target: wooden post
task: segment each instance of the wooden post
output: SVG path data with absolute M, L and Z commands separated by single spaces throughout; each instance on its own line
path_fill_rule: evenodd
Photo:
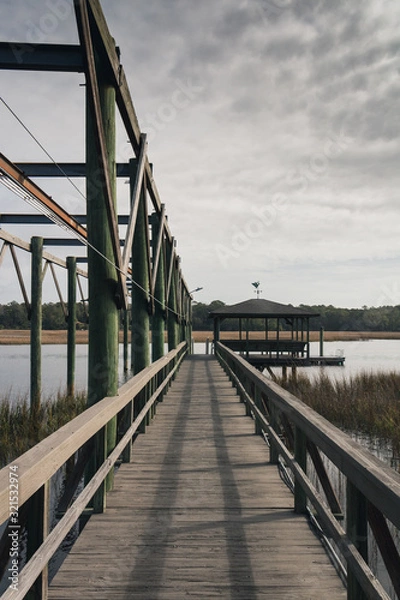
M 41 401 L 41 346 L 42 324 L 42 271 L 43 239 L 40 237 L 32 237 L 31 242 L 31 312 L 30 319 L 31 323 L 30 344 L 30 404 L 32 413 L 38 411 Z
M 148 221 L 146 191 L 144 185 L 142 186 L 132 246 L 132 285 L 131 340 L 131 367 L 133 374 L 137 374 L 150 364 L 150 350 L 149 339 L 150 325 L 149 302 L 149 263 L 148 240 Z M 137 170 L 137 162 L 130 160 L 130 187 L 132 196 L 135 183 Z
M 119 327 L 118 310 L 116 302 L 116 293 L 118 289 L 118 277 L 114 262 L 114 256 L 112 238 L 112 227 L 109 222 L 106 204 L 106 191 L 103 174 L 100 167 L 96 138 L 95 117 L 92 111 L 91 101 L 88 96 L 87 101 L 86 137 L 87 187 L 87 228 L 89 245 L 88 252 L 89 303 L 88 401 L 88 406 L 93 405 L 106 396 L 116 395 L 118 390 L 118 331 Z M 115 89 L 108 83 L 106 75 L 101 71 L 101 66 L 97 61 L 98 82 L 102 117 L 108 158 L 109 174 L 114 195 L 114 205 L 116 209 L 115 121 Z M 116 446 L 116 417 L 109 422 L 104 431 L 97 434 L 94 458 L 88 470 L 87 477 L 92 476 L 110 451 Z M 101 512 L 105 506 L 105 491 L 113 486 L 113 470 L 106 479 L 106 485 L 102 484 L 93 500 L 94 511 Z
M 319 346 L 319 354 L 322 358 L 323 354 L 324 350 L 323 351 L 324 341 L 324 328 L 322 327 L 320 327 Z
M 128 369 L 128 348 L 129 338 L 128 340 L 129 332 L 129 311 L 124 309 L 123 314 L 123 365 L 124 373 L 127 373 Z
M 280 335 L 280 320 L 278 316 L 277 320 L 277 324 L 276 341 L 276 357 L 279 358 L 279 353 Z
M 307 443 L 306 436 L 300 428 L 295 427 L 294 452 L 295 459 L 304 472 L 307 473 Z M 298 482 L 299 481 L 295 480 L 294 503 L 294 508 L 296 513 L 305 513 L 307 505 L 307 497 L 305 492 Z
M 258 387 L 256 386 L 255 385 L 254 392 L 254 401 L 258 409 L 262 411 L 261 393 Z M 262 428 L 260 424 L 260 422 L 256 416 L 255 421 L 255 434 L 258 435 L 262 435 Z
M 269 408 L 270 424 L 273 430 L 279 435 L 279 428 L 278 413 L 277 409 L 271 400 L 269 400 Z M 272 438 L 271 437 L 270 446 L 270 453 L 269 462 L 272 464 L 278 464 L 279 452 L 277 447 Z
M 45 483 L 28 501 L 27 538 L 27 560 L 29 560 L 44 541 L 49 532 L 49 482 Z M 48 565 L 46 565 L 41 574 L 35 582 L 30 590 L 25 596 L 26 600 L 47 600 L 48 596 Z
M 77 286 L 76 273 L 76 257 L 67 257 L 68 281 L 68 318 L 67 357 L 67 394 L 72 397 L 75 392 L 75 375 L 76 353 L 76 290 Z
M 215 351 L 217 342 L 220 340 L 220 322 L 219 317 L 214 317 L 214 353 Z
M 186 297 L 187 305 L 187 322 L 186 335 L 186 339 L 188 346 L 188 352 L 189 354 L 193 354 L 192 336 L 192 299 L 189 293 L 188 292 Z
M 308 316 L 307 319 L 307 335 L 306 342 L 307 340 L 306 349 L 307 354 L 306 355 L 308 360 L 310 357 L 310 324 Z
M 346 492 L 346 524 L 347 534 L 349 538 L 354 544 L 364 559 L 368 564 L 368 541 L 367 502 L 365 498 L 353 484 L 349 479 L 347 479 Z M 364 593 L 354 574 L 348 568 L 347 582 L 348 600 L 366 600 L 367 596 Z
M 165 287 L 163 242 L 162 242 L 157 272 L 155 280 L 155 288 L 154 293 L 156 301 L 154 314 L 152 317 L 152 361 L 154 362 L 164 355 L 164 341 L 165 319 Z M 161 226 L 162 228 L 164 223 L 160 223 L 160 216 L 156 213 L 151 214 L 152 239 L 153 261 Z
M 168 346 L 169 351 L 175 349 L 178 345 L 179 334 L 178 330 L 177 305 L 176 282 L 176 265 L 174 264 L 172 268 L 172 274 L 169 293 L 168 304 L 169 309 L 167 315 Z M 168 257 L 168 265 L 174 258 L 174 244 L 169 244 L 167 249 Z

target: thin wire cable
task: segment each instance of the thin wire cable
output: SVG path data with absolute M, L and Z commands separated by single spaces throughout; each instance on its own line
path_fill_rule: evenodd
M 126 273 L 85 238 L 79 234 L 74 230 L 69 228 L 41 205 L 32 194 L 27 194 L 26 190 L 21 189 L 18 183 L 14 181 L 7 176 L 5 180 L 2 177 L 2 183 L 11 190 L 33 206 L 52 221 L 55 224 L 79 239 L 83 244 L 90 248 L 122 274 L 126 277 Z M 86 197 L 50 154 L 2 97 L 0 95 L 0 100 L 35 142 L 78 192 L 86 202 Z M 167 306 L 144 288 L 137 282 L 131 278 L 131 283 L 168 311 L 180 318 L 184 319 L 185 315 L 181 314 Z
M 82 192 L 78 187 L 66 173 L 35 136 L 23 122 L 20 118 L 4 99 L 4 98 L 0 96 L 0 100 L 22 127 L 41 149 L 59 170 L 63 175 L 86 202 L 85 196 Z

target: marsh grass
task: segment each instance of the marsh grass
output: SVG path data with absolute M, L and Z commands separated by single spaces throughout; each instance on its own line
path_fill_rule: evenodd
M 4 466 L 22 454 L 76 416 L 85 409 L 86 397 L 85 393 L 79 393 L 72 397 L 59 392 L 55 398 L 49 398 L 43 401 L 39 409 L 33 413 L 30 409 L 27 398 L 21 398 L 11 404 L 10 398 L 5 397 L 0 402 L 0 467 Z
M 280 379 L 279 383 L 336 426 L 349 432 L 361 434 L 380 440 L 391 445 L 395 455 L 399 456 L 400 452 L 400 374 L 395 372 L 379 372 L 375 373 L 363 372 L 342 380 L 330 379 L 326 373 L 322 372 L 316 379 L 310 379 L 307 375 L 299 374 L 296 380 L 290 379 L 285 383 Z

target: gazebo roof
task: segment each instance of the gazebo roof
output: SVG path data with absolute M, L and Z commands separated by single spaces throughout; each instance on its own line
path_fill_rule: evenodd
M 303 317 L 303 318 L 320 316 L 317 313 L 302 309 L 264 299 L 251 299 L 229 306 L 224 306 L 211 312 L 209 316 L 216 318 L 277 318 Z

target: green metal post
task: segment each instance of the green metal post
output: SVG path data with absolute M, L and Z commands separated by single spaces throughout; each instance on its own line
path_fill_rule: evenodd
M 162 241 L 157 273 L 155 281 L 155 310 L 152 319 L 152 359 L 153 363 L 164 355 L 164 341 L 165 319 L 165 289 L 163 241 Z M 155 213 L 151 214 L 152 241 L 153 257 L 156 250 L 157 242 L 159 235 L 161 225 L 159 215 Z
M 114 259 L 111 230 L 106 209 L 105 187 L 99 163 L 97 145 L 95 139 L 94 115 L 92 114 L 91 103 L 88 97 L 87 110 L 87 221 L 88 240 L 90 244 L 88 251 L 89 300 L 89 314 L 88 405 L 93 405 L 106 396 L 116 395 L 118 390 L 118 331 L 119 327 L 118 310 L 115 297 L 118 284 L 117 273 L 113 265 Z M 109 174 L 114 195 L 114 204 L 116 208 L 115 122 L 115 88 L 109 84 L 105 75 L 97 62 L 99 91 L 103 125 L 105 135 L 109 165 Z M 94 464 L 89 467 L 89 476 L 93 475 L 110 451 L 116 446 L 116 417 L 107 424 L 106 429 L 97 435 Z M 105 508 L 105 490 L 112 488 L 113 476 L 112 470 L 105 485 L 100 487 L 93 500 L 94 510 L 100 512 Z
M 295 459 L 304 472 L 307 473 L 307 441 L 306 436 L 302 430 L 298 427 L 295 427 L 294 453 Z M 305 513 L 307 505 L 307 497 L 305 492 L 296 479 L 295 484 L 295 489 L 294 494 L 295 504 L 294 508 L 296 513 Z
M 28 561 L 45 540 L 49 532 L 49 482 L 47 482 L 28 500 L 29 506 L 28 510 L 27 529 L 27 559 Z M 37 579 L 29 591 L 24 597 L 27 600 L 47 600 L 48 596 L 48 565 L 45 565 L 41 574 Z
M 67 257 L 68 283 L 68 326 L 67 349 L 67 394 L 72 397 L 75 392 L 75 375 L 76 353 L 76 290 L 77 286 L 76 277 L 76 257 Z
M 167 320 L 168 342 L 168 350 L 170 351 L 174 349 L 178 346 L 179 335 L 178 330 L 177 307 L 176 282 L 175 266 L 174 264 L 172 275 L 170 288 L 168 302 L 168 307 Z M 168 265 L 173 258 L 174 248 L 173 244 L 170 244 L 167 249 L 168 257 Z
M 364 560 L 368 563 L 368 532 L 367 509 L 367 503 L 366 499 L 352 483 L 349 479 L 347 479 L 346 490 L 346 524 L 347 534 L 349 538 L 354 544 Z M 347 581 L 347 596 L 348 600 L 366 600 L 367 598 L 356 578 L 349 568 L 348 570 Z
M 124 309 L 123 314 L 123 365 L 124 373 L 128 372 L 128 348 L 129 338 L 128 340 L 129 334 L 129 311 Z
M 30 392 L 31 390 L 30 401 L 31 411 L 35 412 L 39 409 L 41 401 L 41 346 L 42 324 L 42 282 L 43 278 L 42 271 L 43 241 L 42 237 L 33 237 L 31 241 L 31 312 L 30 319 L 31 323 L 30 346 Z
M 150 326 L 149 303 L 149 284 L 148 227 L 148 220 L 146 194 L 144 186 L 142 186 L 139 203 L 132 247 L 132 282 L 131 343 L 131 369 L 135 375 L 150 364 L 150 353 L 149 336 Z M 136 178 L 137 163 L 131 159 L 130 164 L 130 188 L 132 196 Z

